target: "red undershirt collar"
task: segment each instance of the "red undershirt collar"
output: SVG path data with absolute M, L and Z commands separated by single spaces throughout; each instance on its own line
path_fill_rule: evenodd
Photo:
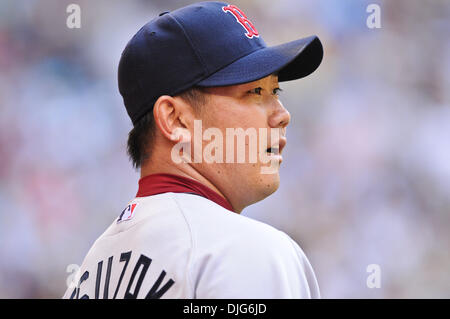
M 223 197 L 208 187 L 193 179 L 173 174 L 159 173 L 161 174 L 152 174 L 144 177 L 139 180 L 139 188 L 136 197 L 144 197 L 168 192 L 179 193 L 189 193 L 202 196 L 231 211 L 234 212 L 234 211 L 230 203 Z

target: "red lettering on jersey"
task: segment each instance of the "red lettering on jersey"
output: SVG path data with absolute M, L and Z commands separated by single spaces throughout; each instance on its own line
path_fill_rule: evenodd
M 250 22 L 246 16 L 243 11 L 234 5 L 230 5 L 222 7 L 222 9 L 225 13 L 229 12 L 233 14 L 236 18 L 237 22 L 241 24 L 247 32 L 247 33 L 244 34 L 249 38 L 255 37 L 259 37 L 259 34 L 257 30 L 254 25 Z

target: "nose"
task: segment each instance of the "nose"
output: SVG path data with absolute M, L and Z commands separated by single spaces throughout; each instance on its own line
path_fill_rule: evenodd
M 275 109 L 274 109 L 269 118 L 269 123 L 270 127 L 275 128 L 284 128 L 289 124 L 290 120 L 290 114 L 287 110 L 279 100 L 277 100 Z

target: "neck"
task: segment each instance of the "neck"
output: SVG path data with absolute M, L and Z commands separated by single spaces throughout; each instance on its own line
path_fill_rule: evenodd
M 161 174 L 161 173 L 178 175 L 184 177 L 193 179 L 209 188 L 230 202 L 229 199 L 224 196 L 223 193 L 206 178 L 199 172 L 193 167 L 187 163 L 184 163 L 176 165 L 172 163 L 165 161 L 161 161 L 149 159 L 142 165 L 140 174 L 140 178 L 153 174 Z M 235 210 L 238 214 L 243 210 L 241 209 L 239 210 Z M 153 156 L 153 158 L 165 158 L 163 157 Z

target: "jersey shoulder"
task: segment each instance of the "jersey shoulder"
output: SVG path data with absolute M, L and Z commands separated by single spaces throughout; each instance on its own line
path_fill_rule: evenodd
M 272 226 L 240 214 L 235 213 L 226 209 L 219 205 L 203 197 L 190 194 L 172 194 L 189 227 L 197 245 L 211 245 L 211 240 L 216 243 L 218 238 L 223 238 L 222 242 L 233 244 L 240 241 L 242 245 L 249 245 L 267 241 L 276 245 L 281 244 L 290 246 L 288 235 Z
M 191 231 L 193 256 L 189 269 L 191 281 L 197 298 L 293 298 L 312 297 L 310 285 L 308 275 L 312 270 L 306 258 L 298 245 L 285 233 L 274 227 L 248 217 L 231 212 L 203 198 L 181 196 L 175 195 L 176 199 Z

